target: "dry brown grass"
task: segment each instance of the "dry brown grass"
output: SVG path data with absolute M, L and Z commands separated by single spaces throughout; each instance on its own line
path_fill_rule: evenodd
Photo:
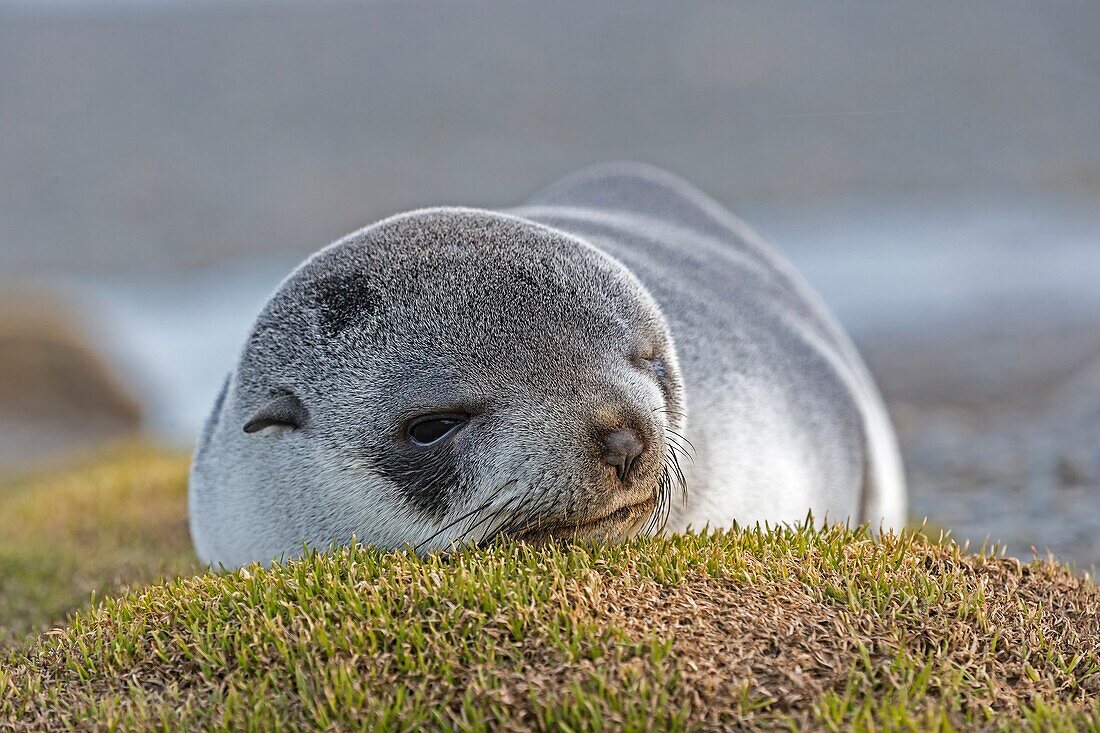
M 886 614 L 825 599 L 803 584 L 768 582 L 749 585 L 721 578 L 697 577 L 669 586 L 619 577 L 604 581 L 596 574 L 574 600 L 578 612 L 622 630 L 630 640 L 651 636 L 671 640 L 671 655 L 675 660 L 676 696 L 694 727 L 722 729 L 753 727 L 756 722 L 813 724 L 822 697 L 843 694 L 850 685 L 894 698 L 912 689 L 913 677 L 897 660 L 928 660 L 931 673 L 923 685 L 933 693 L 908 711 L 917 715 L 945 713 L 954 722 L 1011 719 L 1035 700 L 1055 700 L 1086 707 L 1100 695 L 1100 589 L 1049 564 L 1023 565 L 1014 560 L 964 556 L 926 545 L 915 559 L 933 573 L 964 573 L 975 592 L 984 596 L 980 612 L 971 616 L 956 605 L 910 613 L 899 607 Z M 570 665 L 540 647 L 526 649 L 524 667 L 500 693 L 513 704 L 578 684 L 595 669 L 596 661 Z M 637 659 L 601 661 L 602 674 L 626 680 L 640 671 Z M 964 692 L 955 698 L 934 691 Z

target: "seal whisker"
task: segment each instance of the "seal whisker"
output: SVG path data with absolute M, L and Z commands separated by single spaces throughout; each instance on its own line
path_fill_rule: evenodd
M 513 479 L 503 485 L 493 492 L 494 496 L 484 503 L 461 515 L 461 516 L 439 529 L 429 537 L 419 543 L 414 549 L 418 553 L 422 550 L 424 546 L 432 542 L 440 535 L 456 526 L 467 519 L 486 509 L 496 501 L 498 493 L 517 483 L 517 480 Z M 470 532 L 483 521 L 479 521 L 465 529 L 464 534 Z
M 440 535 L 472 516 L 485 509 L 492 504 L 492 499 L 461 515 L 456 519 L 438 530 L 413 547 L 414 551 L 419 554 L 423 549 Z
M 647 536 L 659 533 L 667 525 L 668 515 L 667 511 L 669 494 L 668 483 L 668 472 L 667 465 L 659 480 L 655 507 L 649 518 L 639 531 L 640 535 Z
M 681 433 L 669 427 L 665 428 L 666 433 L 674 436 L 688 445 L 692 450 L 692 454 L 697 454 L 697 450 L 692 442 L 685 436 Z
M 502 506 L 493 514 L 489 523 L 490 528 L 478 542 L 478 546 L 484 546 L 490 544 L 498 538 L 511 533 L 513 528 L 524 514 L 528 505 L 535 495 L 535 491 L 529 489 L 524 492 L 516 495 L 508 502 Z M 501 519 L 502 515 L 511 509 L 509 514 Z M 494 526 L 498 519 L 502 520 Z
M 521 507 L 523 500 L 522 496 L 513 496 L 491 513 L 487 515 L 470 527 L 468 531 L 488 525 L 489 529 L 484 530 L 483 535 L 480 539 L 474 541 L 475 546 L 481 546 L 485 544 L 487 538 L 491 538 L 498 530 L 494 525 L 506 512 L 514 508 L 518 501 Z
M 673 484 L 678 485 L 680 489 L 682 503 L 686 505 L 687 497 L 687 484 L 686 477 L 679 463 L 678 452 L 670 442 L 670 449 L 666 454 L 665 458 L 666 462 L 666 476 L 668 480 L 670 494 L 672 489 Z
M 673 458 L 681 456 L 691 461 L 694 467 L 695 460 L 695 456 L 688 452 L 679 444 L 673 440 L 669 440 L 669 453 Z
M 670 435 L 666 435 L 670 450 L 684 456 L 694 464 L 695 460 L 694 455 L 688 452 L 686 448 Z
M 501 507 L 493 514 L 489 523 L 489 528 L 485 534 L 477 543 L 479 547 L 489 545 L 498 538 L 508 533 L 510 525 L 514 522 L 518 512 L 514 511 L 509 516 L 504 516 L 500 523 L 494 526 L 494 522 L 501 518 L 505 511 L 513 508 L 512 503 L 518 499 L 519 503 L 514 509 L 522 510 L 524 506 L 524 496 L 513 497 L 513 499 Z
M 524 499 L 512 514 L 495 529 L 492 535 L 485 538 L 484 542 L 487 543 L 499 537 L 509 535 L 521 539 L 528 535 L 541 529 L 544 521 L 548 518 L 543 510 L 531 510 L 540 497 L 539 482 L 522 495 Z
M 663 406 L 655 408 L 650 412 L 662 412 L 676 417 L 683 418 L 687 417 L 686 413 L 672 408 L 667 406 Z

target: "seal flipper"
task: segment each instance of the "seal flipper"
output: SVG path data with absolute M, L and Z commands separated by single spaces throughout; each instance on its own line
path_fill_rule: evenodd
M 308 418 L 308 412 L 299 399 L 292 394 L 286 394 L 273 399 L 258 409 L 250 418 L 243 428 L 245 433 L 253 433 L 275 425 L 298 429 L 302 427 Z

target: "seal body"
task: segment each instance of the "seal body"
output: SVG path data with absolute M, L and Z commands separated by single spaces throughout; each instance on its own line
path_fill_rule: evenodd
M 192 536 L 204 561 L 231 566 L 295 555 L 307 544 L 320 547 L 357 540 L 385 547 L 411 546 L 421 551 L 508 535 L 537 540 L 562 536 L 609 543 L 641 533 L 815 518 L 899 527 L 904 515 L 904 487 L 896 441 L 873 382 L 851 343 L 814 294 L 771 247 L 715 202 L 676 177 L 646 166 L 612 165 L 581 171 L 511 211 L 429 209 L 393 217 L 340 240 L 311 257 L 283 282 L 265 305 L 211 412 L 195 451 L 189 493 Z

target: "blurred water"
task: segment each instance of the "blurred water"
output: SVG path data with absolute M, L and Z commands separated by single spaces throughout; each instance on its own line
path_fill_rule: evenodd
M 228 263 L 216 270 L 189 271 L 176 277 L 156 275 L 138 279 L 114 279 L 101 276 L 86 278 L 68 276 L 54 281 L 84 302 L 92 315 L 97 337 L 111 362 L 126 376 L 146 408 L 147 428 L 160 440 L 186 445 L 194 440 L 226 373 L 232 366 L 255 317 L 267 296 L 298 262 L 284 257 L 260 262 Z

